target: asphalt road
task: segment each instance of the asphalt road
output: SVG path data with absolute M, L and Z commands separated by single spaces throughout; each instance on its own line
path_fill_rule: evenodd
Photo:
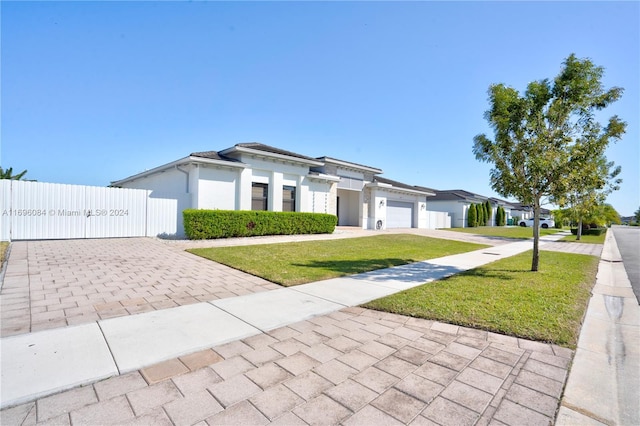
M 640 227 L 620 226 L 613 226 L 612 229 L 620 252 L 622 256 L 623 262 L 634 292 L 640 305 Z

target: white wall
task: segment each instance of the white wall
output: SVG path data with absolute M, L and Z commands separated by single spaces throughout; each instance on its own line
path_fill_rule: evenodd
M 458 201 L 432 201 L 428 199 L 428 203 L 427 206 L 428 210 L 433 211 L 447 212 L 451 217 L 451 227 L 459 227 L 463 228 L 467 226 L 466 220 L 467 216 L 466 215 L 469 204 Z
M 200 167 L 197 198 L 198 196 L 198 208 L 203 209 L 236 210 L 236 186 L 239 182 L 239 171 L 220 168 Z
M 313 181 L 305 179 L 306 184 L 303 184 L 301 194 L 301 211 L 305 212 L 322 213 L 336 213 L 330 211 L 330 206 L 332 203 L 330 191 L 331 189 L 331 184 L 325 182 Z
M 360 221 L 359 214 L 360 216 L 361 191 L 339 190 L 338 193 L 339 200 L 338 211 L 338 216 L 339 220 L 338 225 L 343 226 L 360 226 Z
M 426 229 L 434 229 L 451 228 L 451 216 L 447 212 L 431 211 L 426 211 Z

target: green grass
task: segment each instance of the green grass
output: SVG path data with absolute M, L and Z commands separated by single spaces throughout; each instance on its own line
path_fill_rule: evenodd
M 394 234 L 377 236 L 324 241 L 318 241 L 201 249 L 190 249 L 189 252 L 263 278 L 284 286 L 289 286 L 354 274 L 475 250 L 487 247 L 483 245 L 411 235 Z
M 465 233 L 481 235 L 520 239 L 526 239 L 533 238 L 533 228 L 527 227 L 486 227 L 467 228 L 452 228 L 447 230 Z M 553 228 L 546 229 L 540 228 L 540 236 L 551 235 L 560 232 L 561 230 Z
M 8 248 L 9 244 L 8 242 L 0 242 L 0 268 L 5 260 L 6 252 Z
M 531 251 L 495 262 L 479 268 L 367 303 L 364 307 L 388 312 L 440 321 L 493 332 L 575 348 L 582 320 L 597 272 L 598 258 L 593 256 L 540 251 L 540 272 L 530 272 Z
M 559 241 L 568 242 L 582 243 L 593 244 L 604 244 L 606 233 L 601 234 L 603 235 L 582 235 L 580 240 L 576 240 L 576 235 L 570 235 Z

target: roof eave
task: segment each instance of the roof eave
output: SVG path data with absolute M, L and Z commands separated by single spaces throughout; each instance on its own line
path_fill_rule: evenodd
M 201 164 L 214 165 L 233 168 L 245 168 L 248 166 L 241 162 L 236 162 L 203 158 L 203 157 L 188 156 L 183 158 L 145 171 L 128 177 L 123 179 L 111 182 L 111 186 L 118 186 L 128 182 L 150 176 L 154 174 L 161 173 L 179 166 L 183 166 L 191 164 Z
M 245 153 L 260 156 L 278 159 L 284 161 L 288 161 L 300 163 L 312 166 L 322 166 L 325 164 L 320 161 L 291 156 L 279 154 L 261 150 L 254 149 L 246 147 L 239 146 L 235 146 L 219 152 L 223 155 L 228 155 L 235 152 L 241 153 Z
M 396 192 L 400 192 L 409 194 L 429 196 L 435 195 L 435 194 L 423 191 L 404 188 L 398 187 L 391 184 L 379 182 L 373 182 L 365 185 L 365 187 L 372 188 L 378 188 L 396 191 Z
M 328 163 L 350 168 L 370 172 L 376 174 L 381 174 L 384 172 L 380 169 L 364 165 L 362 165 L 342 160 L 335 159 L 330 157 L 320 157 L 324 163 Z

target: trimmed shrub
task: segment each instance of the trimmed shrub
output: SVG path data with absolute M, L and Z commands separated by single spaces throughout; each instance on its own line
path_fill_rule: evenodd
M 475 206 L 477 213 L 477 226 L 484 226 L 485 224 L 485 212 L 483 204 L 476 204 Z
M 485 200 L 487 201 L 483 204 L 484 208 L 484 214 L 485 212 L 484 221 L 484 225 L 487 226 L 488 226 L 491 219 L 491 213 L 492 209 L 489 200 Z
M 474 204 L 471 204 L 468 209 L 467 216 L 467 223 L 468 227 L 476 227 L 477 225 L 477 212 L 476 208 Z
M 314 234 L 334 232 L 337 222 L 337 216 L 328 214 L 292 212 L 250 211 L 204 210 L 188 209 L 183 212 L 185 235 L 190 239 L 208 239 L 273 235 Z
M 498 226 L 504 226 L 505 214 L 505 213 L 504 209 L 500 206 L 498 206 L 496 210 L 495 225 Z
M 582 231 L 581 235 L 594 235 L 598 236 L 601 235 L 606 232 L 607 228 L 583 228 Z M 571 232 L 573 235 L 577 235 L 578 228 L 573 228 L 572 227 Z

